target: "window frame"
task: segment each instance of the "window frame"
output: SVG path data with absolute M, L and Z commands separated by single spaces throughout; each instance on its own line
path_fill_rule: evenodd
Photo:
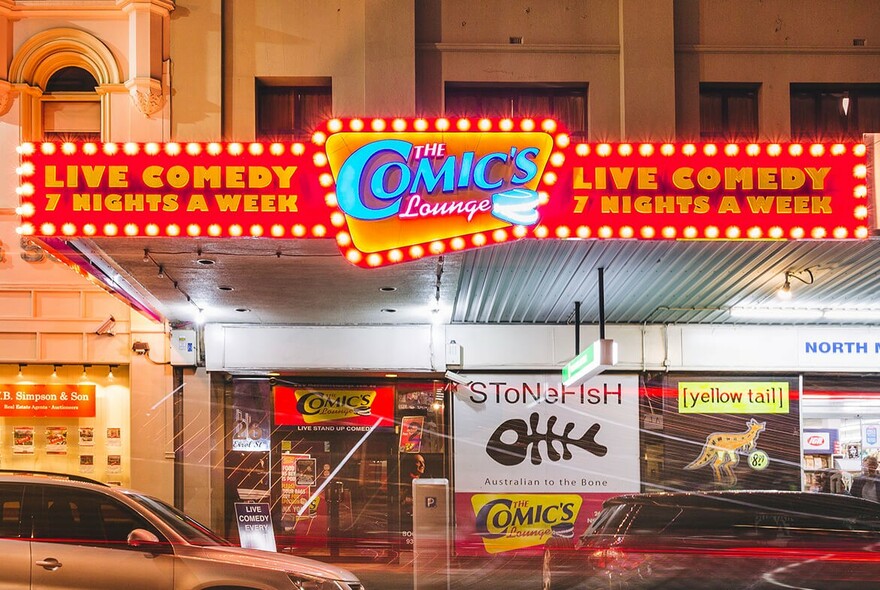
M 444 85 L 443 102 L 445 116 L 492 117 L 551 117 L 558 121 L 573 138 L 586 141 L 589 131 L 589 84 L 585 82 L 581 83 L 532 83 L 510 84 L 461 82 L 446 81 Z M 578 130 L 568 121 L 562 120 L 553 107 L 550 113 L 538 113 L 530 114 L 518 112 L 518 106 L 515 101 L 529 99 L 548 99 L 552 102 L 557 99 L 576 98 L 583 100 L 580 116 L 583 122 Z M 469 91 L 476 99 L 503 100 L 507 99 L 511 102 L 509 111 L 505 114 L 489 112 L 481 106 L 474 112 L 458 112 L 457 108 L 450 109 L 450 98 L 464 100 Z
M 757 141 L 760 134 L 760 83 L 730 83 L 700 82 L 699 95 L 700 111 L 699 115 L 700 125 L 700 138 L 704 141 Z M 731 129 L 730 112 L 730 100 L 747 98 L 751 101 L 750 114 L 754 124 L 754 129 L 745 130 Z M 717 132 L 704 131 L 704 97 L 719 96 L 721 103 L 721 118 L 720 125 L 721 131 Z
M 860 121 L 860 100 L 870 97 L 880 101 L 880 84 L 872 83 L 843 84 L 837 83 L 790 83 L 789 90 L 790 124 L 792 139 L 817 141 L 828 140 L 860 140 L 863 133 L 880 132 L 880 120 L 878 120 L 878 129 L 873 130 L 864 128 L 869 123 Z M 822 100 L 827 97 L 833 97 L 838 104 L 838 122 L 846 126 L 840 132 L 820 130 L 819 126 L 823 116 L 828 114 L 822 109 Z M 812 129 L 796 128 L 796 124 L 803 119 L 796 114 L 795 103 L 797 99 L 812 99 L 813 107 L 811 116 L 813 122 Z M 850 101 L 847 114 L 843 114 L 842 101 L 843 97 L 848 97 Z

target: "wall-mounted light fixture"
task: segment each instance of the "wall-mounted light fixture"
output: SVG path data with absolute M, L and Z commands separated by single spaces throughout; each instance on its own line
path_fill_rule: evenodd
M 108 375 L 108 379 L 112 380 L 114 378 L 113 371 L 115 367 L 115 365 L 110 365 L 109 368 Z
M 844 94 L 841 100 L 841 106 L 844 116 L 848 116 L 848 113 L 850 105 L 850 98 L 848 92 L 844 92 Z
M 785 278 L 782 286 L 777 293 L 778 298 L 786 300 L 791 299 L 791 279 L 795 279 L 805 284 L 812 284 L 814 281 L 814 277 L 810 269 L 805 269 L 801 271 L 785 271 Z M 808 278 L 804 278 L 805 275 Z

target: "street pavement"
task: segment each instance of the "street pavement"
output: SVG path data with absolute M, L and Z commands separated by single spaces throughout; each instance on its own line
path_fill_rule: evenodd
M 469 559 L 453 558 L 447 572 L 445 567 L 426 567 L 427 572 L 420 574 L 418 590 L 445 590 L 447 574 L 450 590 L 469 590 L 487 588 L 503 588 L 507 590 L 538 590 L 541 586 L 541 560 L 533 558 L 506 558 L 502 556 Z M 366 590 L 415 590 L 412 554 L 403 553 L 397 561 L 380 560 L 369 562 L 337 563 L 359 576 Z

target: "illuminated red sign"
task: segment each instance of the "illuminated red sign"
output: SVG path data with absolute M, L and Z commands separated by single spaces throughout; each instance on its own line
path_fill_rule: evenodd
M 0 417 L 68 417 L 73 418 L 96 417 L 96 387 L 92 385 L 84 385 L 10 384 L 0 385 Z
M 390 427 L 394 426 L 393 415 L 393 389 L 389 387 L 381 387 L 358 389 L 336 389 L 276 386 L 274 390 L 275 402 L 275 424 L 297 426 L 305 430 L 338 430 L 338 426 L 369 426 Z
M 866 147 L 859 143 L 682 143 L 576 143 L 550 119 L 332 119 L 313 135 L 311 143 L 26 144 L 21 147 L 22 234 L 40 237 L 93 236 L 168 236 L 332 238 L 353 265 L 374 267 L 521 239 L 707 239 L 716 240 L 861 239 L 869 237 Z

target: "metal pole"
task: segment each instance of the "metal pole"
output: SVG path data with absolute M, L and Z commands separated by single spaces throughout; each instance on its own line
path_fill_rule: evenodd
M 599 299 L 599 335 L 600 339 L 605 339 L 605 326 L 604 303 L 604 268 L 600 267 L 598 271 Z
M 575 357 L 580 353 L 580 310 L 581 302 L 576 300 L 575 305 Z

